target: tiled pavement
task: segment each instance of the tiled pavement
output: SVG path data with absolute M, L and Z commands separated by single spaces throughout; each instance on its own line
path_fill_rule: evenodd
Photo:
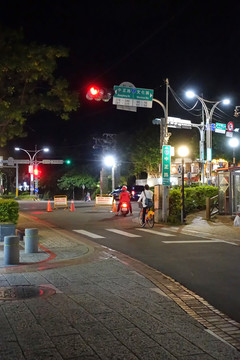
M 40 235 L 39 253 L 30 255 L 21 250 L 21 265 L 4 267 L 2 257 L 0 257 L 0 360 L 45 359 L 125 359 L 147 359 L 221 360 L 240 359 L 240 324 L 230 320 L 199 297 L 168 277 L 134 259 L 96 244 L 77 235 L 52 228 L 42 222 L 35 223 L 33 219 L 21 218 L 21 226 L 26 227 L 38 227 Z

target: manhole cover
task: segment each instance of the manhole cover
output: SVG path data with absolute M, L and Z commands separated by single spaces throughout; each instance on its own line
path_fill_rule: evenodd
M 15 286 L 11 287 L 0 287 L 0 300 L 9 300 L 26 299 L 34 297 L 50 296 L 56 293 L 54 289 L 42 286 Z

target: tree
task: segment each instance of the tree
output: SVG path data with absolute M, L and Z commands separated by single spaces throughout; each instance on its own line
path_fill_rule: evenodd
M 134 166 L 134 174 L 138 176 L 143 172 L 149 173 L 153 173 L 153 172 L 157 173 L 159 170 L 159 166 L 161 155 L 160 157 L 159 140 L 159 133 L 157 132 L 155 127 L 147 127 L 147 128 L 138 132 L 135 136 L 131 152 L 131 160 Z
M 63 175 L 58 181 L 58 185 L 59 189 L 68 191 L 72 191 L 74 198 L 74 193 L 76 188 L 80 189 L 80 188 L 93 191 L 97 188 L 97 183 L 94 177 L 90 175 L 86 174 L 75 174 L 70 173 Z
M 23 125 L 28 117 L 42 110 L 47 110 L 55 113 L 63 119 L 68 119 L 70 112 L 77 110 L 79 103 L 77 94 L 69 91 L 67 81 L 62 78 L 56 77 L 57 63 L 59 59 L 68 57 L 68 52 L 65 48 L 42 45 L 24 43 L 23 33 L 9 30 L 0 32 L 0 54 L 1 59 L 0 64 L 0 146 L 4 146 L 7 141 L 17 136 L 25 136 Z

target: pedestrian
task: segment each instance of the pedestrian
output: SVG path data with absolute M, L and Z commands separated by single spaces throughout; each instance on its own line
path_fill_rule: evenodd
M 147 209 L 151 207 L 152 205 L 151 206 L 147 205 L 147 200 L 145 199 L 150 199 L 151 203 L 153 199 L 153 193 L 150 189 L 149 191 L 149 186 L 147 183 L 144 187 L 144 189 L 141 194 L 138 200 L 138 203 L 142 203 L 143 208 L 142 217 L 142 223 L 141 227 L 144 227 L 146 225 L 145 222 L 145 218 Z

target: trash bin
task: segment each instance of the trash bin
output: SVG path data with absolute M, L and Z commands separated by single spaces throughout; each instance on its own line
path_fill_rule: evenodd
M 4 239 L 4 264 L 7 265 L 14 265 L 19 264 L 19 237 L 17 236 L 5 236 Z

